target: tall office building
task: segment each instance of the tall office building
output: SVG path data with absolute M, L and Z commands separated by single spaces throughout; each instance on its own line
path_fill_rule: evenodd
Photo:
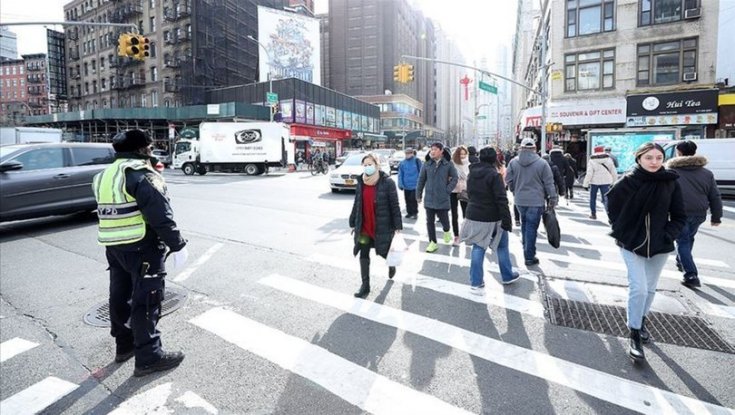
M 259 46 L 247 38 L 258 36 L 257 5 L 281 8 L 288 3 L 283 0 L 255 0 L 246 2 L 234 0 L 129 0 L 98 2 L 75 0 L 64 6 L 66 20 L 75 21 L 129 23 L 150 40 L 150 56 L 143 61 L 117 56 L 118 35 L 133 29 L 88 27 L 72 27 L 66 31 L 68 86 L 71 111 L 98 108 L 113 108 L 177 106 L 205 103 L 205 93 L 208 88 L 245 84 L 258 80 L 258 66 Z
M 329 0 L 329 84 L 331 88 L 352 96 L 373 96 L 382 95 L 389 91 L 394 95 L 403 94 L 420 103 L 423 122 L 432 126 L 435 122 L 434 99 L 435 95 L 434 64 L 404 60 L 403 55 L 434 57 L 435 37 L 433 24 L 404 0 Z M 403 84 L 394 81 L 393 67 L 402 62 L 414 64 L 414 82 Z
M 18 59 L 17 39 L 17 35 L 6 27 L 0 27 L 0 61 L 9 60 L 14 60 Z

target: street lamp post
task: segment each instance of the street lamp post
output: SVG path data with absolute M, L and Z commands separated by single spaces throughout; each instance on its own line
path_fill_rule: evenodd
M 252 36 L 248 34 L 247 38 L 252 41 L 258 44 L 265 52 L 268 59 L 268 69 L 269 67 L 267 74 L 269 85 L 269 93 L 272 94 L 272 78 L 270 68 L 271 57 L 266 47 L 260 42 Z M 273 111 L 272 109 L 269 111 L 270 115 L 270 120 L 272 123 L 273 119 Z

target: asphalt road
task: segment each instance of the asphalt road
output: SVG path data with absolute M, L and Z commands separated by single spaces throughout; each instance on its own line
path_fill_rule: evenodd
M 558 297 L 615 305 L 625 305 L 625 274 L 620 256 L 607 234 L 604 213 L 589 221 L 586 194 L 558 208 L 564 240 L 557 251 L 538 238 L 540 266 L 529 270 L 523 265 L 517 228 L 511 238 L 512 260 L 524 277 L 511 286 L 502 286 L 491 254 L 486 261 L 486 294 L 479 297 L 468 292 L 469 248 L 441 244 L 439 252 L 428 255 L 424 215 L 403 224 L 409 252 L 394 281 L 388 280 L 384 259 L 373 259 L 372 292 L 366 301 L 352 298 L 360 279 L 347 220 L 355 193 L 331 194 L 325 176 L 294 173 L 256 177 L 216 174 L 189 177 L 171 170 L 165 172 L 177 221 L 189 242 L 190 260 L 185 271 L 169 275 L 167 284 L 188 290 L 186 305 L 161 320 L 164 349 L 185 351 L 187 359 L 175 370 L 142 378 L 132 378 L 133 362 L 113 364 L 114 344 L 108 329 L 87 326 L 82 319 L 87 310 L 106 300 L 108 283 L 103 249 L 96 244 L 96 218 L 92 215 L 76 215 L 0 224 L 0 413 L 218 413 L 222 414 L 497 413 L 733 413 L 735 406 L 735 355 L 657 342 L 646 348 L 648 363 L 634 366 L 627 356 L 627 339 L 552 325 L 545 316 L 539 280 Z M 729 200 L 721 227 L 702 226 L 694 250 L 704 285 L 698 292 L 682 287 L 672 260 L 667 264 L 654 307 L 655 311 L 702 317 L 725 339 L 735 346 L 735 201 Z

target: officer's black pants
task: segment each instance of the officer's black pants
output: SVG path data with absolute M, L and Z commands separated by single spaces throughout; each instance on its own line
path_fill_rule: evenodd
M 110 273 L 110 305 L 111 335 L 116 339 L 117 353 L 124 353 L 135 349 L 135 365 L 139 367 L 154 363 L 160 359 L 163 354 L 159 332 L 156 327 L 160 316 L 165 284 L 165 274 L 164 261 L 165 247 L 153 245 L 133 252 L 113 247 L 107 247 L 106 252 Z

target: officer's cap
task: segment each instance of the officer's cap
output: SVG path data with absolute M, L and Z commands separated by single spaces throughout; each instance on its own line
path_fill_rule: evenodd
M 143 131 L 135 129 L 137 130 L 130 130 L 117 134 L 113 139 L 113 147 L 116 152 L 133 152 L 138 150 L 138 149 L 147 147 L 152 144 L 152 139 L 146 135 Z

